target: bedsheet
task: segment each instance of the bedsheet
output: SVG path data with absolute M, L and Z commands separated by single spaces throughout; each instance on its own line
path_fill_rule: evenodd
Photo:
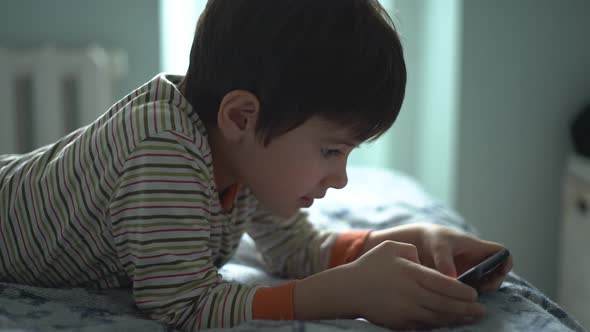
M 0 332 L 15 331 L 139 331 L 143 332 L 174 331 L 171 327 L 145 318 L 134 305 L 129 289 L 96 290 L 79 288 L 69 289 L 50 289 L 5 283 L 0 283 Z M 307 211 L 318 228 L 339 230 L 360 229 L 380 229 L 410 223 L 426 221 L 449 226 L 469 233 L 478 234 L 476 229 L 453 211 L 429 195 L 411 178 L 399 172 L 367 168 L 349 168 L 349 184 L 346 189 L 332 192 Z M 480 301 L 488 306 L 488 316 L 477 324 L 436 329 L 432 331 L 586 331 L 573 317 L 539 290 L 518 275 L 510 273 L 501 288 L 496 292 L 482 295 Z M 231 331 L 320 331 L 324 332 L 347 331 L 390 331 L 361 319 L 353 320 L 291 321 L 251 321 L 236 327 Z M 261 261 L 255 251 L 253 241 L 245 234 L 234 258 L 219 271 L 225 279 L 251 284 L 276 284 L 286 281 L 265 273 Z M 211 331 L 230 331 L 227 329 L 211 329 Z

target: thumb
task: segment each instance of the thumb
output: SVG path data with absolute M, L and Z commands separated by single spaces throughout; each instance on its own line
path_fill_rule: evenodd
M 377 247 L 380 249 L 386 250 L 388 256 L 389 255 L 396 256 L 410 261 L 415 263 L 420 264 L 419 256 L 417 249 L 414 245 L 406 243 L 391 241 L 384 241 Z
M 448 246 L 444 246 L 433 252 L 433 256 L 434 266 L 436 270 L 443 274 L 456 279 L 457 275 L 456 268 L 453 260 L 453 256 L 449 247 Z

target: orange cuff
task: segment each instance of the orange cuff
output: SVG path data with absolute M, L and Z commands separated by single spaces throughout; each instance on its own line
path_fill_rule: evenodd
M 255 293 L 252 305 L 252 319 L 257 320 L 294 320 L 294 288 L 297 280 L 292 281 L 278 286 L 259 288 Z
M 332 248 L 328 268 L 332 268 L 341 265 L 354 261 L 359 255 L 371 231 L 367 230 L 355 230 L 344 233 L 337 238 Z

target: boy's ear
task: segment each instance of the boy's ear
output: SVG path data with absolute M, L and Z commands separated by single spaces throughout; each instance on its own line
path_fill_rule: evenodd
M 224 96 L 220 104 L 217 116 L 217 126 L 222 135 L 228 140 L 235 142 L 240 142 L 247 135 L 249 131 L 254 131 L 257 118 L 259 113 L 260 105 L 258 98 L 253 93 L 243 90 L 233 90 Z

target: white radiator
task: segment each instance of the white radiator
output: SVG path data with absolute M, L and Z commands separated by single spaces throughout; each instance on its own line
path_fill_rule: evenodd
M 66 50 L 49 47 L 33 50 L 21 50 L 0 48 L 0 154 L 27 152 L 38 147 L 55 141 L 71 131 L 95 120 L 114 103 L 113 88 L 115 81 L 126 75 L 127 59 L 125 52 L 121 51 L 109 52 L 97 46 L 93 46 L 85 49 L 75 50 L 70 49 Z
M 578 320 L 584 328 L 590 329 L 590 255 L 588 255 L 590 230 L 590 159 L 574 154 L 569 160 L 566 175 L 563 182 L 561 235 L 559 280 L 558 287 L 558 302 Z

